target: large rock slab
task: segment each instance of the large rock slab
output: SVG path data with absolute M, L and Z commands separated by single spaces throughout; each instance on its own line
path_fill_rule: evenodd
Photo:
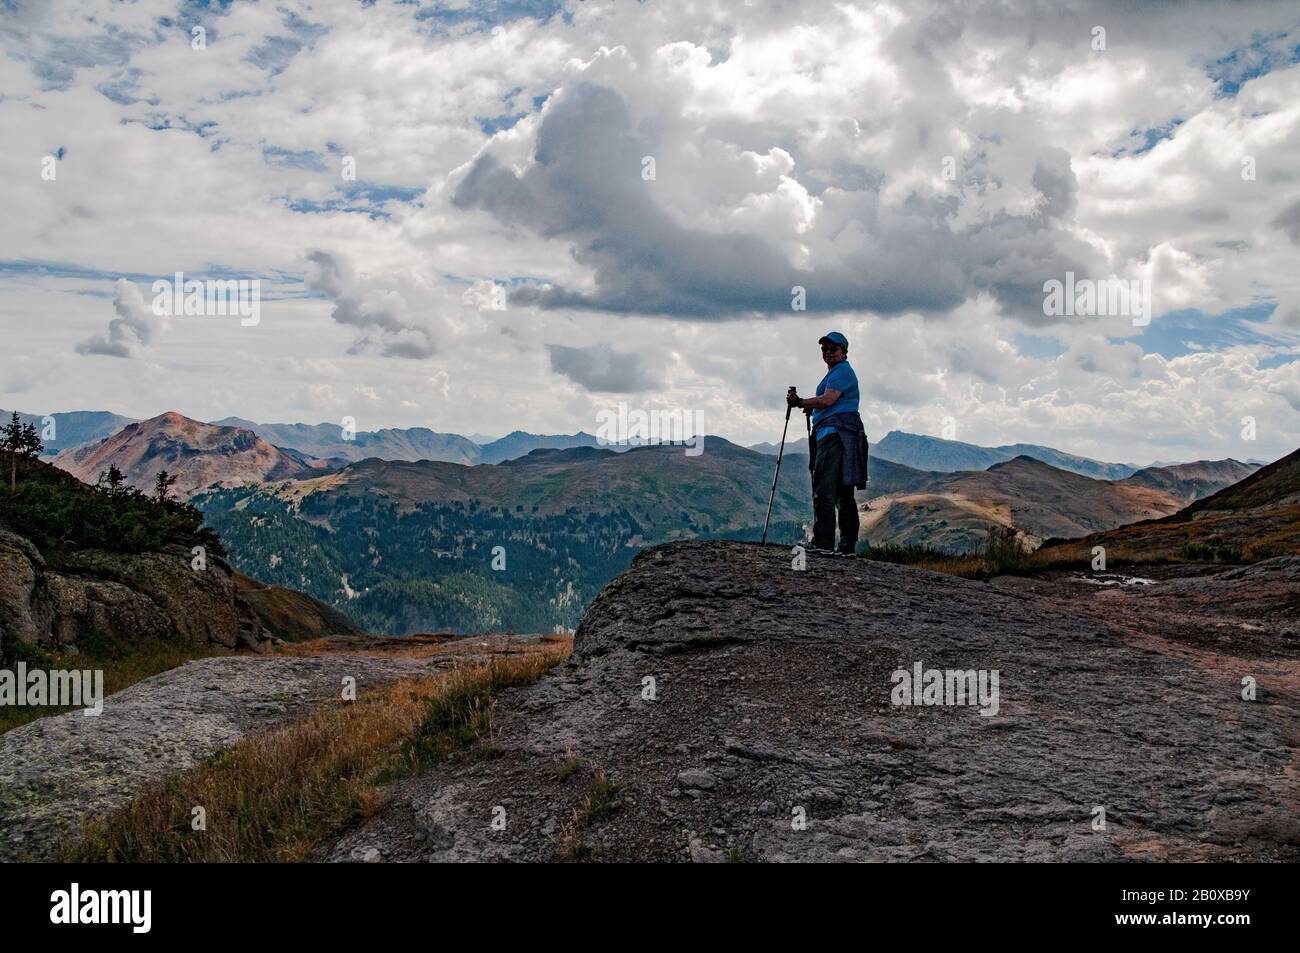
M 583 855 L 615 860 L 1106 861 L 1124 859 L 1294 859 L 1300 856 L 1297 750 L 1300 738 L 1300 669 L 1293 641 L 1257 633 L 1241 645 L 1161 636 L 1161 616 L 1128 609 L 1121 624 L 1109 624 L 1105 608 L 1119 598 L 1095 585 L 1037 591 L 1034 585 L 992 585 L 863 560 L 810 556 L 806 572 L 793 570 L 788 549 L 728 542 L 689 542 L 648 549 L 595 600 L 578 631 L 571 663 L 497 701 L 493 759 L 463 758 L 395 786 L 389 809 L 335 847 L 331 859 L 446 860 L 539 860 L 560 857 L 579 839 Z M 998 671 L 997 714 L 966 705 L 906 706 L 892 704 L 893 671 L 923 668 Z M 571 824 L 602 769 L 619 788 L 617 809 L 589 824 Z M 1245 675 L 1259 686 L 1255 701 L 1242 700 Z M 1300 592 L 1274 580 L 1292 605 Z
M 431 674 L 435 659 L 332 654 L 315 657 L 224 656 L 193 661 L 138 683 L 106 699 L 101 716 L 87 716 L 78 711 L 40 719 L 0 735 L 0 861 L 55 858 L 61 841 L 77 833 L 84 819 L 106 813 L 126 802 L 146 784 L 185 771 L 251 732 L 339 700 L 344 675 L 356 678 L 359 689 L 379 681 Z

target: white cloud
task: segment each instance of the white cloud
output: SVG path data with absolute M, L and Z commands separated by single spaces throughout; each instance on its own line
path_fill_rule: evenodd
M 1275 456 L 1297 445 L 1296 363 L 1267 366 L 1294 350 L 1300 324 L 1300 274 L 1294 267 L 1300 187 L 1300 68 L 1288 59 L 1297 37 L 1284 5 L 1203 3 L 1189 16 L 1176 5 L 1105 2 L 1077 11 L 1035 1 L 832 5 L 765 0 L 743 5 L 569 3 L 567 16 L 477 21 L 478 8 L 421 20 L 409 4 L 246 4 L 198 9 L 165 0 L 112 4 L 18 2 L 0 24 L 0 178 L 6 183 L 0 318 L 22 332 L 23 352 L 0 357 L 0 386 L 37 410 L 101 407 L 144 417 L 176 404 L 197 415 L 328 420 L 363 407 L 374 423 L 471 432 L 592 429 L 572 398 L 584 389 L 635 392 L 704 411 L 710 428 L 743 442 L 773 439 L 785 385 L 811 390 L 819 375 L 815 339 L 830 326 L 850 334 L 872 433 L 893 427 L 937 432 L 943 416 L 956 416 L 964 439 L 1043 442 L 1102 457 Z M 259 327 L 174 319 L 166 335 L 132 287 L 180 271 L 267 279 Z M 1151 328 L 1079 319 L 1044 325 L 1041 285 L 1065 272 L 1151 278 L 1157 315 Z M 1244 340 L 1216 335 L 1208 320 L 1178 348 L 1160 334 L 1165 311 L 1194 308 L 1209 315 L 1275 302 L 1277 309 Z M 1065 353 L 1033 357 L 1015 343 L 1025 331 L 1055 336 Z M 1238 447 L 1240 416 L 1259 418 L 1259 445 Z M 807 287 L 809 312 L 789 311 L 791 285 Z M 62 149 L 54 182 L 40 178 L 40 159 Z M 1108 29 L 1104 53 L 1088 46 L 1095 23 Z M 191 49 L 191 26 L 207 29 L 207 49 Z M 101 355 L 135 356 L 128 375 Z M 644 155 L 655 157 L 656 179 L 640 178 Z M 491 289 L 510 288 L 505 309 Z
M 97 334 L 77 345 L 76 351 L 81 354 L 110 356 L 124 358 L 134 357 L 154 342 L 162 332 L 167 320 L 166 316 L 155 315 L 137 287 L 125 279 L 119 279 L 114 285 L 114 296 L 113 307 L 118 316 L 110 321 L 106 332 Z
M 316 269 L 307 281 L 310 289 L 322 292 L 335 303 L 331 315 L 336 322 L 356 328 L 360 333 L 350 349 L 350 353 L 361 353 L 375 344 L 385 357 L 428 358 L 437 351 L 430 326 L 418 315 L 418 305 L 411 300 L 413 288 L 419 294 L 419 282 L 404 274 L 397 279 L 403 290 L 377 285 L 357 276 L 347 260 L 325 251 L 313 250 L 306 257 Z

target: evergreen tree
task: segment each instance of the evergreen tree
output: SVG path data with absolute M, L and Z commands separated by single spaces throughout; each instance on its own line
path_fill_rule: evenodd
M 167 500 L 170 488 L 176 483 L 178 476 L 169 473 L 164 469 L 159 472 L 156 478 L 154 490 L 154 496 L 156 500 L 161 503 Z
M 16 468 L 17 450 L 23 429 L 19 419 L 18 413 L 14 410 L 10 423 L 6 424 L 0 432 L 0 444 L 8 455 L 10 464 L 11 476 L 11 493 L 16 489 Z
M 109 469 L 100 473 L 97 480 L 97 486 L 105 490 L 111 495 L 119 495 L 123 492 L 124 474 L 116 465 L 110 465 Z
M 35 459 L 44 448 L 35 424 L 21 424 L 18 413 L 14 410 L 10 422 L 0 429 L 0 446 L 9 455 L 11 482 L 11 492 L 16 492 L 17 461 L 21 457 L 25 459 Z

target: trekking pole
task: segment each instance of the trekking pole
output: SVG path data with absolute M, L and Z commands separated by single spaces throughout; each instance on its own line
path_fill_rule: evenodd
M 812 411 L 805 409 L 804 413 L 808 439 L 809 443 L 809 468 L 811 474 L 815 469 L 815 442 L 812 437 L 811 422 L 811 417 Z
M 787 410 L 773 478 L 770 497 L 761 540 L 761 544 L 765 544 L 771 514 L 773 506 L 786 435 L 792 407 L 787 402 Z M 789 388 L 788 393 L 795 393 L 795 388 L 793 385 Z

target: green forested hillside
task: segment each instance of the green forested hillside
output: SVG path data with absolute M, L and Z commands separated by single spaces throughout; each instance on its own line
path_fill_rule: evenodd
M 401 463 L 367 460 L 320 479 L 213 492 L 194 499 L 223 540 L 235 567 L 257 578 L 302 590 L 338 608 L 371 632 L 397 634 L 421 631 L 551 631 L 555 626 L 576 627 L 587 604 L 645 545 L 676 538 L 758 539 L 771 479 L 772 458 L 711 440 L 709 453 L 687 458 L 681 448 L 648 448 L 620 454 L 599 450 L 543 451 L 505 465 L 469 467 L 433 462 Z M 783 468 L 770 540 L 803 539 L 798 517 L 807 511 L 808 473 L 803 463 Z M 495 547 L 502 547 L 503 568 L 493 569 Z
M 627 511 L 536 516 L 481 507 L 477 502 L 445 504 L 422 503 L 406 513 L 393 503 L 354 497 L 311 496 L 297 515 L 286 501 L 245 491 L 224 491 L 201 500 L 210 525 L 222 536 L 235 566 L 268 582 L 298 588 L 340 609 L 369 631 L 396 634 L 424 631 L 549 631 L 557 625 L 575 627 L 583 609 L 604 583 L 627 567 L 636 550 L 626 544 L 639 535 L 640 527 Z

